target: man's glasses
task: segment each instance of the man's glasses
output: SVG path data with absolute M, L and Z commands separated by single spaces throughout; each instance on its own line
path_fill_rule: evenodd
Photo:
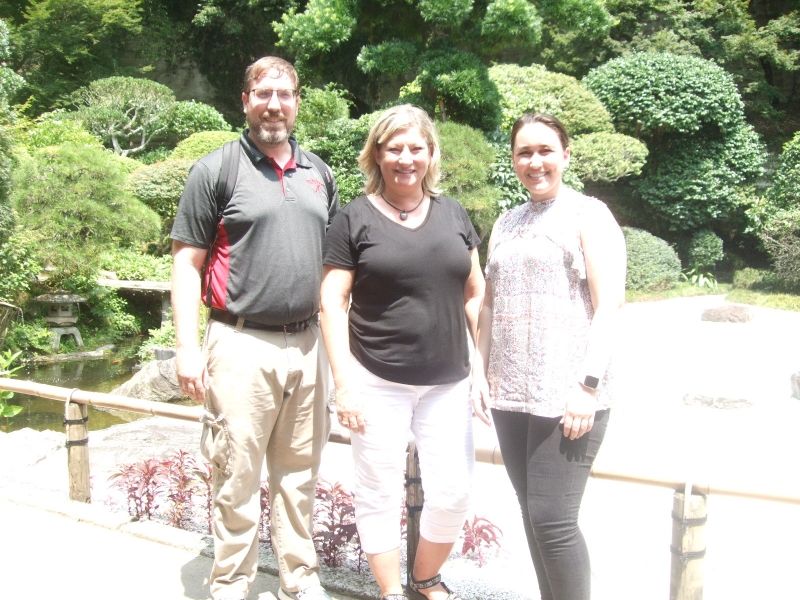
M 269 102 L 272 98 L 274 93 L 276 94 L 280 102 L 286 104 L 290 103 L 295 98 L 296 90 L 292 89 L 279 89 L 275 90 L 266 88 L 262 88 L 258 89 L 251 89 L 249 93 L 253 95 L 259 102 Z

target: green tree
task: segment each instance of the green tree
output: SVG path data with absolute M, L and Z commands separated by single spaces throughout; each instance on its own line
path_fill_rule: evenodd
M 780 209 L 787 209 L 793 207 L 800 206 L 800 132 L 796 132 L 791 140 L 784 145 L 779 159 L 779 163 L 774 175 L 773 182 L 766 195 L 771 206 Z
M 500 123 L 499 95 L 495 84 L 490 78 L 487 69 L 477 56 L 466 52 L 439 50 L 422 55 L 420 62 L 420 72 L 416 79 L 400 93 L 400 101 L 417 103 L 438 119 L 443 121 L 452 120 L 489 132 L 497 128 Z
M 154 139 L 166 132 L 170 123 L 164 117 L 175 102 L 174 93 L 167 87 L 151 80 L 117 76 L 96 80 L 72 94 L 72 101 L 77 110 L 77 117 L 87 129 L 101 138 L 106 146 L 112 148 L 115 153 L 124 156 L 140 153 L 149 148 Z
M 753 185 L 762 173 L 766 155 L 760 138 L 745 120 L 741 98 L 731 76 L 716 64 L 698 57 L 651 53 L 635 53 L 612 60 L 589 73 L 582 82 L 605 104 L 619 130 L 642 139 L 650 151 L 649 161 L 640 177 L 631 181 L 632 193 L 619 195 L 623 200 L 623 210 L 634 224 L 676 241 L 700 227 L 723 232 L 730 238 L 741 236 L 748 225 L 746 215 L 754 192 Z
M 15 171 L 12 199 L 21 227 L 31 238 L 37 261 L 51 271 L 47 284 L 56 288 L 74 274 L 91 274 L 103 249 L 118 248 L 143 248 L 158 239 L 159 219 L 155 213 L 133 197 L 125 188 L 126 171 L 116 157 L 105 149 L 82 145 L 66 144 L 61 146 L 40 149 L 23 158 Z
M 24 21 L 17 30 L 19 50 L 16 54 L 18 71 L 25 77 L 32 94 L 32 106 L 36 112 L 60 105 L 69 93 L 95 79 L 111 75 L 127 67 L 120 63 L 127 43 L 141 35 L 141 0 L 32 0 L 25 10 Z

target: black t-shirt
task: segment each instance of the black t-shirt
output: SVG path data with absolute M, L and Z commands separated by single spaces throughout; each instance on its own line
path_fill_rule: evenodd
M 360 196 L 343 208 L 333 221 L 326 238 L 324 264 L 355 270 L 349 321 L 351 352 L 367 370 L 386 380 L 413 385 L 432 385 L 459 381 L 469 374 L 469 355 L 464 308 L 464 286 L 471 269 L 470 251 L 481 242 L 462 206 L 450 197 L 433 197 L 425 220 L 418 228 L 410 229 L 393 221 L 380 212 L 365 196 Z

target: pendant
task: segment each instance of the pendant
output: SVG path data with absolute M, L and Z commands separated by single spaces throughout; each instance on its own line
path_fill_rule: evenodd
M 402 211 L 399 213 L 399 217 L 401 221 L 406 221 L 408 217 L 408 213 L 406 211 Z

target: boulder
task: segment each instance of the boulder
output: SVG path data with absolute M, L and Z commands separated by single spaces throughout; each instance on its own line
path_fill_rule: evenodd
M 148 362 L 126 382 L 114 389 L 111 393 L 139 399 L 161 402 L 169 402 L 183 398 L 177 378 L 175 357 L 164 360 L 154 360 Z
M 752 318 L 751 312 L 746 306 L 740 305 L 727 304 L 717 307 L 706 309 L 701 316 L 701 320 L 705 321 L 738 323 L 749 322 Z

